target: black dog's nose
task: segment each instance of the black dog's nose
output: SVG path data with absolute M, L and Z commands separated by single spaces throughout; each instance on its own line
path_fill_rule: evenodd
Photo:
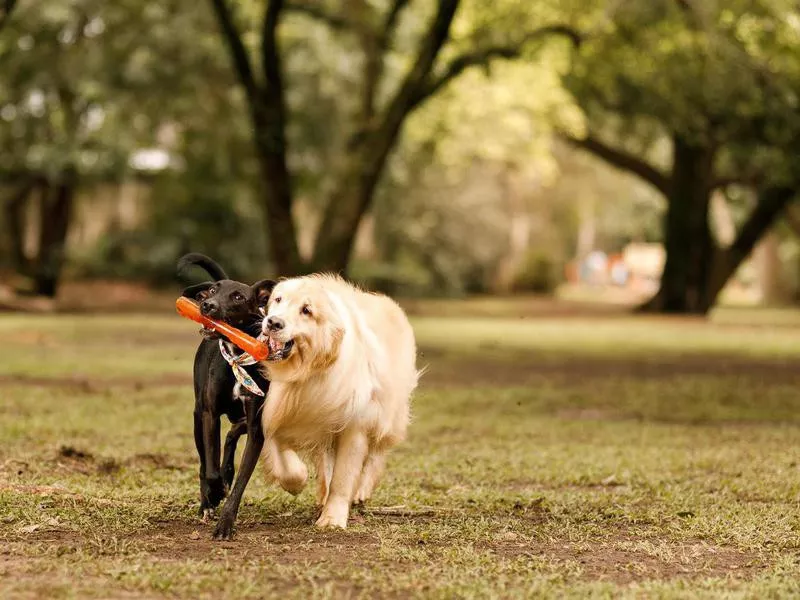
M 268 317 L 267 322 L 268 329 L 273 332 L 282 330 L 285 325 L 285 321 L 278 317 Z
M 217 304 L 209 301 L 203 301 L 200 306 L 200 310 L 202 314 L 208 316 L 212 316 L 219 312 L 219 308 Z

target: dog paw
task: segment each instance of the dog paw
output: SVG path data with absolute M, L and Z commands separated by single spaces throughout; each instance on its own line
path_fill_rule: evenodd
M 353 505 L 362 505 L 366 503 L 370 499 L 371 495 L 371 490 L 362 488 L 358 490 L 354 496 L 353 501 Z
M 207 523 L 212 520 L 214 513 L 214 508 L 200 508 L 200 518 L 202 523 Z
M 283 479 L 279 481 L 281 488 L 295 496 L 299 495 L 303 490 L 305 488 L 306 480 L 297 478 L 290 479 Z
M 336 528 L 347 529 L 347 517 L 342 517 L 323 513 L 316 521 L 315 526 L 322 529 L 329 528 Z
M 296 466 L 295 472 L 285 474 L 279 478 L 279 483 L 282 489 L 295 496 L 301 493 L 305 487 L 308 480 L 308 471 L 305 465 L 301 463 Z
M 213 540 L 229 540 L 233 537 L 234 527 L 234 520 L 225 517 L 221 517 L 214 531 L 213 536 Z
M 339 528 L 346 529 L 349 515 L 349 503 L 338 502 L 336 498 L 331 501 L 323 509 L 321 514 L 314 525 L 320 528 Z

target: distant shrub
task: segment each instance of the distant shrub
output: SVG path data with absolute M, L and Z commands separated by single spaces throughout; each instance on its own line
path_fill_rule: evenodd
M 551 255 L 538 249 L 528 251 L 519 266 L 513 278 L 512 285 L 512 291 L 545 294 L 552 294 L 561 281 L 561 274 L 560 263 Z

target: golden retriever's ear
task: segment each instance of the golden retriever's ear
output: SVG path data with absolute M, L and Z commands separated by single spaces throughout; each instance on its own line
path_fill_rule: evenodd
M 329 345 L 324 352 L 316 352 L 311 367 L 310 371 L 319 370 L 323 370 L 333 365 L 339 357 L 340 348 L 344 337 L 344 328 L 338 325 L 330 325 L 329 328 L 330 341 Z

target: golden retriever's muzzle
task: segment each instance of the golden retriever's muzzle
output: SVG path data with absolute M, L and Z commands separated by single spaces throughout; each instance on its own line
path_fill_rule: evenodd
M 294 340 L 290 339 L 285 341 L 278 338 L 285 334 L 284 330 L 285 324 L 284 320 L 278 317 L 269 316 L 262 322 L 262 339 L 265 338 L 268 346 L 269 352 L 267 360 L 273 362 L 283 361 L 289 357 L 294 346 Z
M 294 346 L 294 340 L 289 340 L 285 342 L 282 342 L 272 337 L 267 338 L 267 343 L 269 350 L 267 360 L 271 362 L 276 362 L 288 359 Z

